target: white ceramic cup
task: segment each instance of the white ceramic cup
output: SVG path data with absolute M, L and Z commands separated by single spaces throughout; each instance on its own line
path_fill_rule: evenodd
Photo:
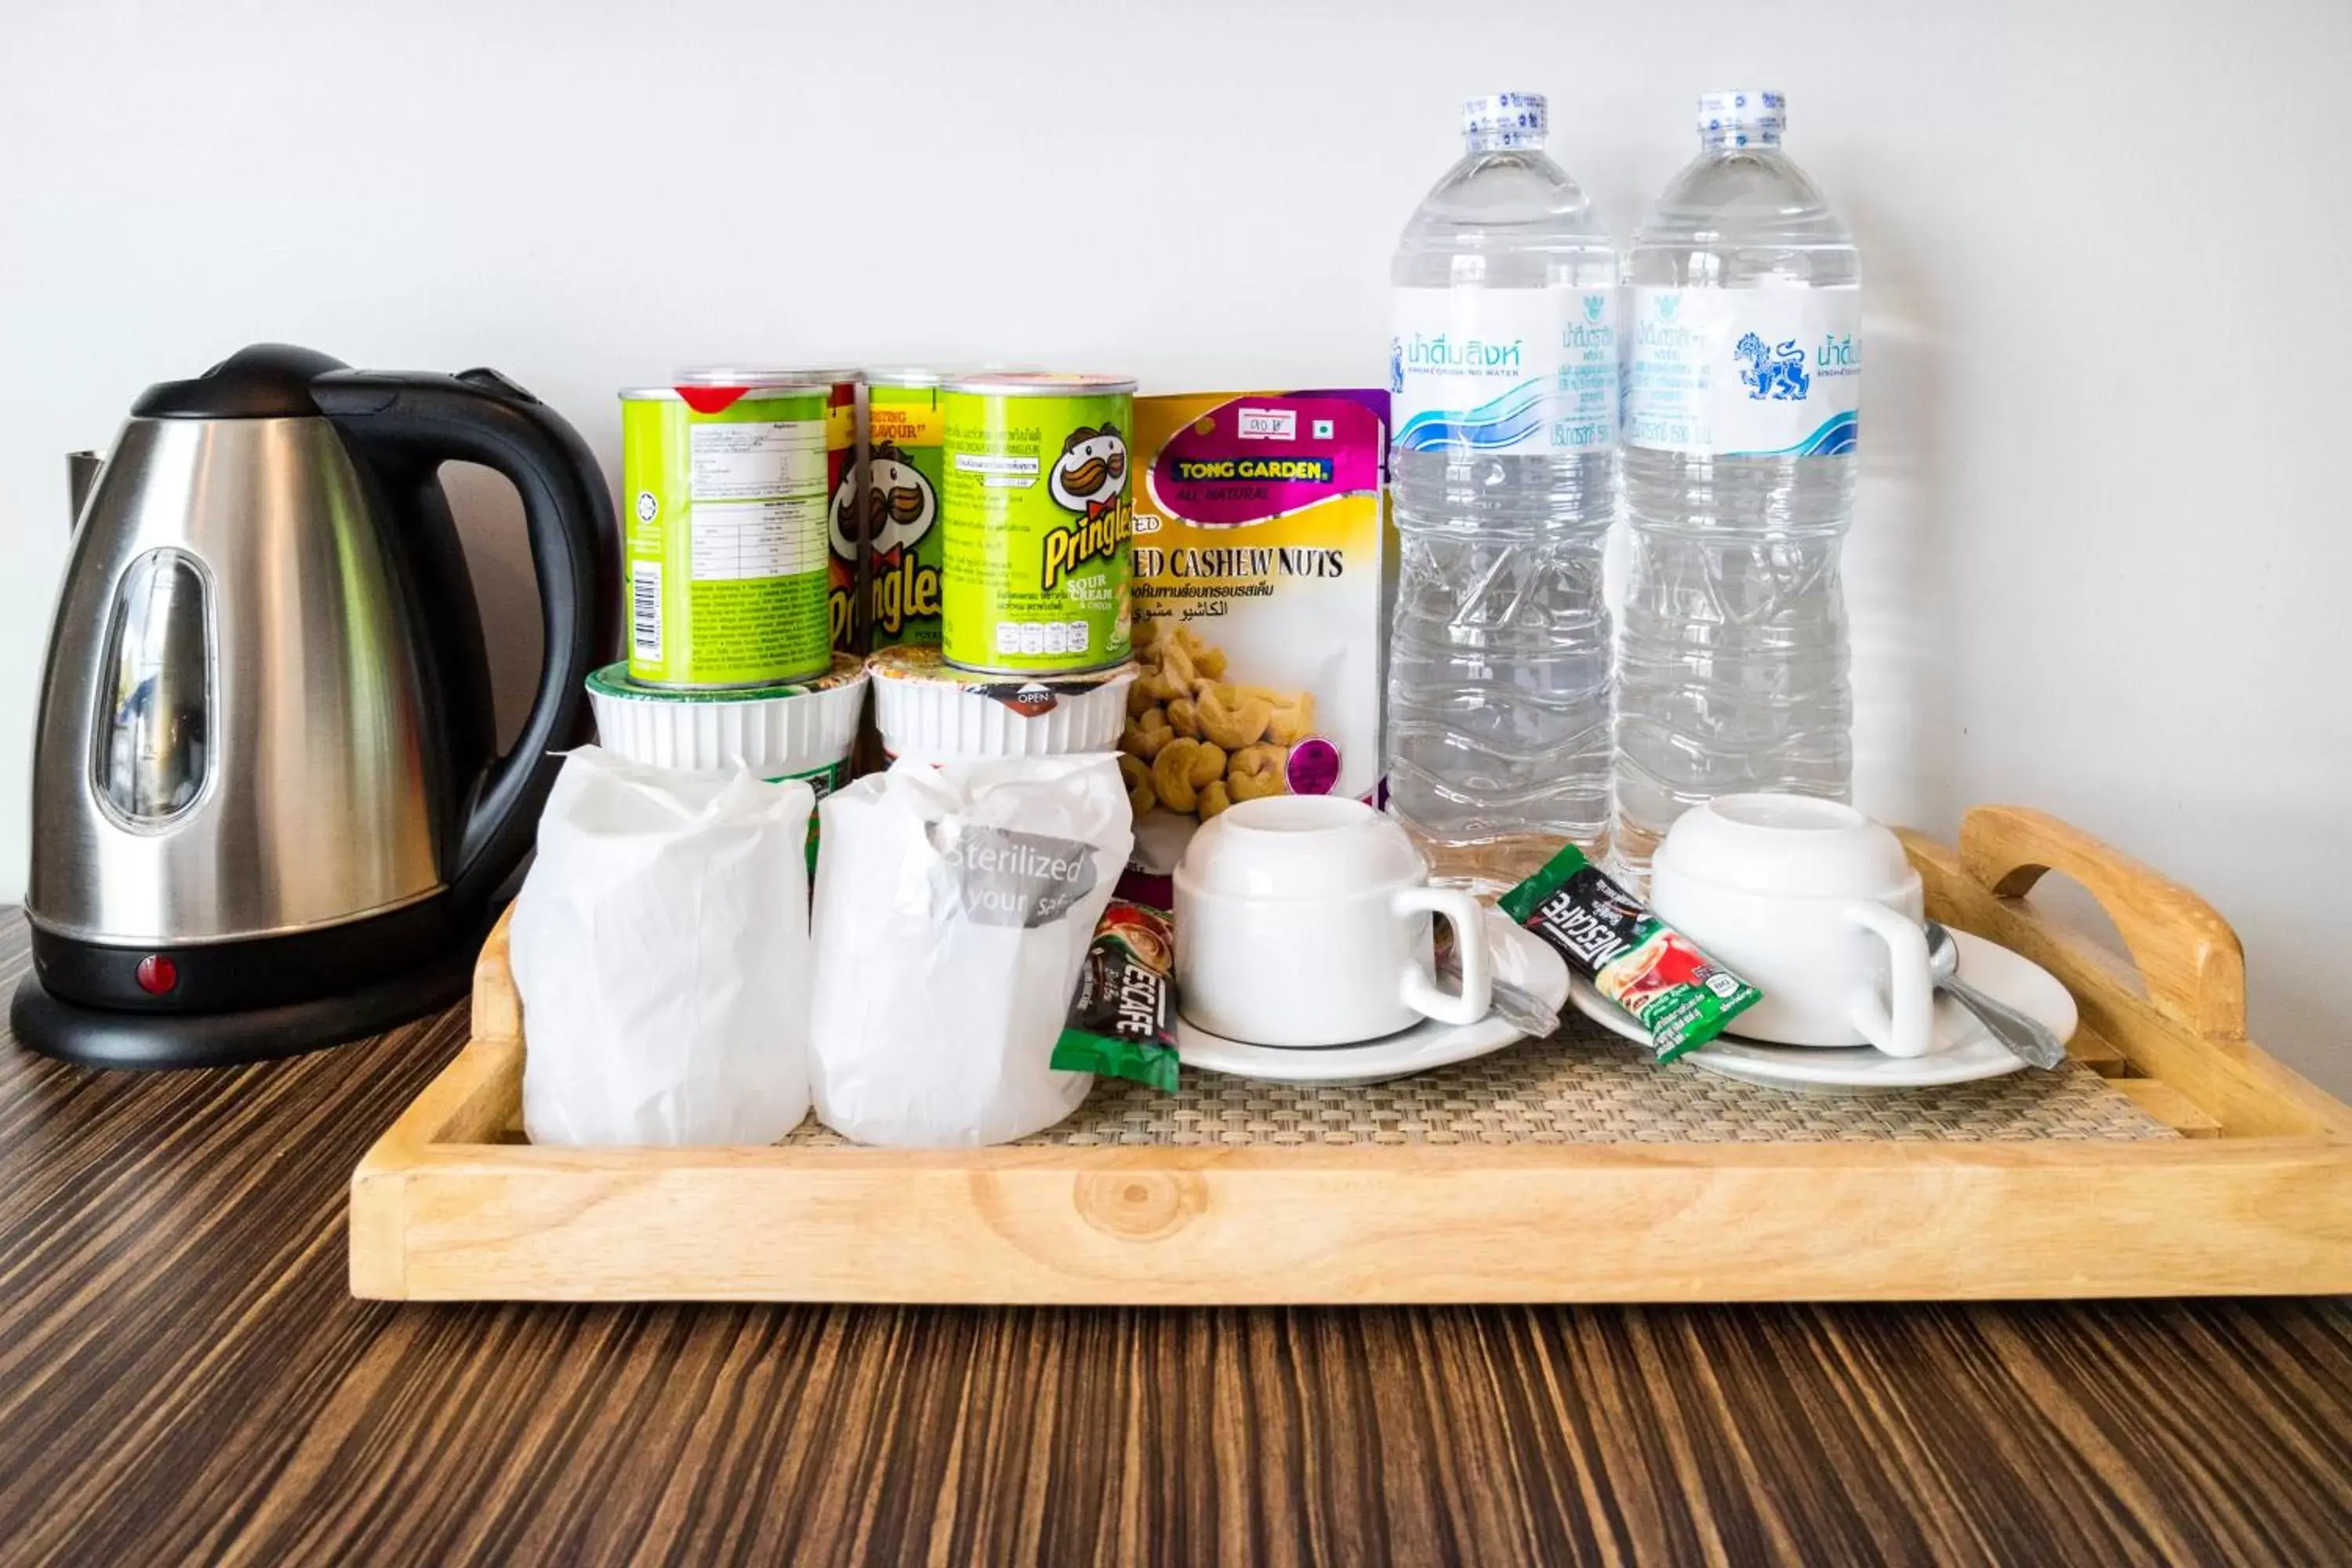
M 1693 808 L 1675 821 L 1654 858 L 1650 902 L 1657 916 L 1764 993 L 1731 1026 L 1738 1036 L 1781 1044 L 1826 1047 L 1872 1046 L 1893 1057 L 1918 1058 L 1935 1050 L 1934 989 L 1923 929 L 1922 883 L 1894 833 L 1848 805 L 1807 796 L 1759 794 L 1727 796 Z
M 1359 801 L 1333 796 L 1280 795 L 1235 804 L 1203 825 L 1192 838 L 1174 874 L 1176 971 L 1180 1010 L 1190 1023 L 1210 1033 L 1256 1045 L 1308 1047 L 1354 1043 L 1392 1034 L 1428 1017 L 1457 1026 L 1478 1023 L 1491 1005 L 1492 967 L 1478 904 L 1467 891 L 1429 887 L 1426 864 L 1400 825 Z M 1462 973 L 1459 994 L 1441 989 L 1433 973 L 1433 913 L 1451 922 Z

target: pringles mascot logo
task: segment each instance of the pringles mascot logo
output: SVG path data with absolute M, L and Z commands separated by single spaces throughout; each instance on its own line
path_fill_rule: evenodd
M 1131 511 L 1125 496 L 1129 457 L 1125 440 L 1114 424 L 1107 423 L 1097 428 L 1082 426 L 1071 432 L 1052 470 L 1048 489 L 1055 504 L 1076 515 L 1076 521 L 1046 536 L 1041 589 L 1053 590 L 1075 567 L 1113 554 L 1131 536 Z
M 877 632 L 895 638 L 908 619 L 936 617 L 940 608 L 940 582 L 938 565 L 919 558 L 919 546 L 930 535 L 939 513 L 937 489 L 897 445 L 885 440 L 870 454 L 862 511 L 847 481 L 835 498 L 831 526 L 832 549 L 843 555 L 862 534 L 868 554 L 874 623 Z

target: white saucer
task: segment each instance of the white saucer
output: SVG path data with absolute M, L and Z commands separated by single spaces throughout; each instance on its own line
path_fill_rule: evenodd
M 1936 1051 L 1915 1058 L 1892 1058 L 1868 1047 L 1830 1048 L 1766 1044 L 1727 1035 L 1683 1058 L 1700 1069 L 1758 1085 L 1822 1094 L 1853 1094 L 1965 1084 L 2024 1069 L 2027 1065 L 2000 1044 L 1956 999 L 1939 994 L 1935 1008 Z M 2074 1001 L 2060 982 L 2030 960 L 1970 933 L 1955 930 L 1959 973 L 1975 986 L 2038 1019 L 2063 1039 L 2071 1039 L 2078 1022 Z M 1601 996 L 1579 976 L 1570 999 L 1578 1011 L 1620 1035 L 1648 1047 L 1648 1035 L 1635 1019 Z
M 1308 1048 L 1261 1047 L 1210 1034 L 1179 1016 L 1176 1040 L 1183 1067 L 1276 1082 L 1339 1086 L 1386 1081 L 1491 1054 L 1525 1037 L 1521 1030 L 1493 1012 L 1470 1026 L 1452 1026 L 1430 1020 L 1390 1036 L 1358 1044 Z M 1495 951 L 1495 973 L 1555 1009 L 1566 1005 L 1570 993 L 1570 974 L 1565 963 L 1554 950 L 1492 909 L 1485 910 L 1487 937 Z

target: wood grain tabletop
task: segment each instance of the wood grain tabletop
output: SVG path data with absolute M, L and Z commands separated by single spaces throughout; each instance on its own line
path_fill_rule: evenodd
M 2340 1301 L 2153 1302 L 1990 1307 L 1069 1311 L 789 1307 L 435 1307 L 353 1301 L 345 1291 L 345 1184 L 361 1153 L 462 1043 L 463 1008 L 369 1042 L 251 1069 L 146 1075 L 93 1073 L 0 1047 L 0 1562 L 14 1563 L 2338 1563 L 2352 1561 L 2352 1308 Z M 0 921 L 0 984 L 26 964 L 21 917 Z

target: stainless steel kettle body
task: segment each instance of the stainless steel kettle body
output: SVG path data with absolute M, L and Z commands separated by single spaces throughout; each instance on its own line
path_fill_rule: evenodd
M 331 1004 L 477 942 L 493 896 L 526 852 L 559 747 L 578 738 L 585 721 L 581 685 L 596 655 L 614 528 L 602 480 L 576 434 L 533 398 L 489 372 L 454 377 L 352 373 L 326 356 L 267 344 L 142 397 L 84 500 L 52 635 L 36 732 L 30 913 L 38 980 L 51 999 L 75 1007 L 173 1016 L 240 1014 Z M 497 467 L 521 490 L 542 604 L 547 656 L 536 703 L 512 752 L 496 758 L 479 617 L 436 470 L 452 458 Z M 235 1029 L 211 1028 L 193 1056 L 166 1037 L 131 1053 L 149 1062 L 280 1054 L 288 1040 L 238 1044 Z
M 81 525 L 56 624 L 35 749 L 35 850 L 27 908 L 45 932 L 112 943 L 204 944 L 316 930 L 427 898 L 443 888 L 429 777 L 441 743 L 436 717 L 427 713 L 387 527 L 331 423 L 311 418 L 131 419 L 100 474 Z

